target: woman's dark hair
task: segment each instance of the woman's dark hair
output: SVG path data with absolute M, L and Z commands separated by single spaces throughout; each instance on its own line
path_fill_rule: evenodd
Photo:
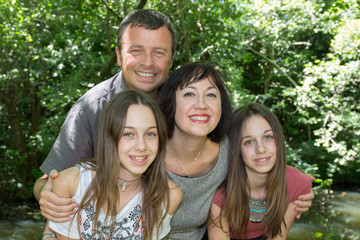
M 220 91 L 221 97 L 221 117 L 219 122 L 215 129 L 207 135 L 213 142 L 220 142 L 227 132 L 231 125 L 231 105 L 229 96 L 224 82 L 218 71 L 213 66 L 199 63 L 189 63 L 178 69 L 171 74 L 159 91 L 158 102 L 163 113 L 166 118 L 168 133 L 168 137 L 172 138 L 175 125 L 176 99 L 176 91 L 179 89 L 183 89 L 189 85 L 208 78 L 212 84 Z

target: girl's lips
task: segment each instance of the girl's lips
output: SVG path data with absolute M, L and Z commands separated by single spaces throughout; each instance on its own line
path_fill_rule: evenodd
M 130 156 L 131 161 L 136 165 L 140 166 L 146 164 L 148 158 L 147 154 L 146 156 L 137 156 L 134 155 Z
M 199 123 L 203 124 L 209 122 L 210 118 L 210 115 L 204 114 L 198 114 L 194 115 L 190 115 L 189 117 L 192 122 Z
M 262 158 L 258 158 L 254 160 L 255 164 L 261 165 L 265 165 L 266 164 L 270 161 L 271 157 L 264 157 Z

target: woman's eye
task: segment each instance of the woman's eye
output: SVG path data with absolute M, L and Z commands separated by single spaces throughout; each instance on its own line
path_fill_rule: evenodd
M 185 97 L 189 97 L 194 96 L 194 94 L 190 92 L 186 92 L 184 95 Z
M 211 98 L 217 98 L 217 95 L 214 93 L 208 93 L 207 96 Z

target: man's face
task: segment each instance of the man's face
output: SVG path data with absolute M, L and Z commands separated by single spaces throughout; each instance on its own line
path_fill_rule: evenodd
M 167 77 L 173 61 L 172 46 L 172 41 L 170 31 L 164 26 L 156 30 L 149 30 L 142 27 L 132 27 L 128 26 L 123 34 L 121 44 L 121 51 L 116 47 L 117 59 L 118 65 L 122 67 L 122 72 L 125 82 L 129 89 L 137 89 L 148 93 L 153 96 L 157 96 L 158 89 L 163 83 Z

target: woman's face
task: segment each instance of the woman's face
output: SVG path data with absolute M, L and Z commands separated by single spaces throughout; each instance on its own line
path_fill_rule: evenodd
M 221 94 L 217 87 L 207 78 L 206 78 L 194 83 L 190 84 L 183 89 L 178 88 L 176 92 L 176 101 L 175 124 L 174 135 L 177 132 L 181 132 L 189 135 L 198 136 L 206 136 L 216 128 L 221 118 Z
M 126 120 L 123 132 L 118 143 L 118 152 L 122 168 L 120 171 L 120 176 L 122 180 L 130 181 L 139 178 L 147 169 L 155 159 L 159 145 L 158 131 L 156 121 L 152 112 L 147 106 L 137 104 L 133 104 L 128 108 Z
M 254 115 L 249 118 L 244 124 L 242 128 L 241 145 L 241 152 L 246 168 L 248 175 L 257 174 L 268 174 L 273 167 L 275 163 L 277 155 L 277 149 L 273 131 L 270 125 L 263 117 L 258 115 Z

